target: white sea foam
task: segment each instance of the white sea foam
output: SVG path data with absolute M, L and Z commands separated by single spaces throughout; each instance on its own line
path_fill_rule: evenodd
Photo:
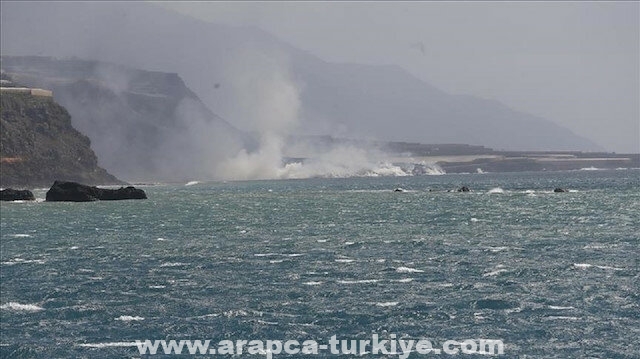
M 162 289 L 167 287 L 164 285 L 152 285 L 147 288 L 154 289 Z
M 195 185 L 201 183 L 198 181 L 190 181 L 186 183 L 185 186 L 190 186 Z
M 161 264 L 160 267 L 176 267 L 188 265 L 186 263 L 178 262 L 166 262 Z
M 478 222 L 479 220 L 477 218 L 473 217 L 469 220 L 472 222 Z
M 12 234 L 8 235 L 8 237 L 19 238 L 29 238 L 33 236 L 29 234 L 17 233 L 19 234 Z
M 486 273 L 483 274 L 483 277 L 494 276 L 498 275 L 505 272 L 508 272 L 508 270 L 504 269 L 499 269 Z
M 396 272 L 401 273 L 423 273 L 424 271 L 419 269 L 411 268 L 402 266 L 397 268 L 396 267 Z
M 382 307 L 389 307 L 396 306 L 400 303 L 398 302 L 379 302 L 374 304 L 377 306 Z
M 413 278 L 401 278 L 403 279 L 393 280 L 394 281 L 400 283 L 409 283 L 413 281 L 415 279 Z
M 270 260 L 269 263 L 274 264 L 281 263 L 285 261 L 282 259 L 278 259 L 280 260 Z
M 488 191 L 487 190 L 487 194 L 504 194 L 505 192 L 502 188 L 498 187 L 494 187 L 496 188 L 493 188 Z
M 580 269 L 585 269 L 593 267 L 605 270 L 614 270 L 618 271 L 620 270 L 624 270 L 624 268 L 620 268 L 616 267 L 608 266 L 594 265 L 586 263 L 574 263 L 573 266 Z
M 302 283 L 305 285 L 312 286 L 317 286 L 323 284 L 323 282 L 319 281 L 308 281 L 310 282 L 306 282 Z
M 0 309 L 21 312 L 36 312 L 44 310 L 45 309 L 41 307 L 34 304 L 23 304 L 15 302 L 8 302 L 8 303 L 1 305 L 0 304 Z
M 160 237 L 155 240 L 159 241 L 166 241 L 167 239 Z
M 504 251 L 509 249 L 509 247 L 504 246 L 500 246 L 498 247 L 487 247 L 488 250 L 492 252 L 499 252 Z
M 544 318 L 547 320 L 579 320 L 579 318 L 578 317 L 564 316 L 549 316 Z
M 132 321 L 141 321 L 145 319 L 144 317 L 136 316 L 132 316 L 124 315 L 114 319 L 114 320 L 127 322 Z
M 45 264 L 46 262 L 45 260 L 37 259 L 33 260 L 29 260 L 20 258 L 14 258 L 14 259 L 4 262 L 0 263 L 0 264 L 7 265 L 26 264 Z
M 565 310 L 576 309 L 572 306 L 557 306 L 549 305 L 549 309 L 556 310 Z
M 340 259 L 335 259 L 335 262 L 342 263 L 350 263 L 355 261 L 356 260 L 352 259 L 338 258 Z

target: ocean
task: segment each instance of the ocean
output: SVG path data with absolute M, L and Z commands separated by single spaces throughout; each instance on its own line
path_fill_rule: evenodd
M 144 358 L 132 344 L 136 340 L 314 340 L 325 344 L 333 334 L 339 339 L 369 339 L 374 334 L 384 337 L 427 339 L 438 345 L 448 340 L 479 338 L 498 339 L 504 342 L 504 358 L 640 358 L 640 170 L 463 174 L 457 175 L 196 183 L 143 186 L 149 200 L 82 203 L 1 203 L 1 231 L 0 358 Z M 398 358 L 398 354 L 367 354 L 363 358 Z M 451 357 L 412 352 L 410 358 Z M 335 356 L 325 352 L 315 356 L 299 355 L 294 357 L 356 357 L 352 355 Z M 472 189 L 469 193 L 446 192 L 464 185 Z M 565 193 L 552 193 L 555 186 L 571 190 Z M 480 354 L 460 355 L 460 358 L 488 357 Z M 36 197 L 44 198 L 45 190 L 35 190 Z M 263 355 L 235 355 L 260 359 Z

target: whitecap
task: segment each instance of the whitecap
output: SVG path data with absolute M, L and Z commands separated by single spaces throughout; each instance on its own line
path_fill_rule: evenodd
M 494 276 L 495 276 L 501 273 L 508 272 L 506 269 L 500 269 L 486 273 L 483 274 L 483 277 Z
M 11 302 L 0 305 L 0 309 L 23 312 L 35 312 L 44 310 L 45 309 L 41 307 L 34 304 L 23 304 L 15 302 Z
M 620 268 L 616 267 L 608 266 L 594 265 L 586 263 L 573 263 L 574 267 L 581 269 L 586 269 L 592 267 L 593 267 L 605 270 L 613 270 L 617 271 L 624 270 L 624 268 Z
M 195 185 L 201 183 L 198 181 L 190 181 L 186 183 L 185 186 L 190 186 Z
M 545 317 L 545 319 L 550 320 L 579 320 L 579 318 L 578 317 L 564 316 L 547 316 L 549 317 Z
M 276 253 L 255 253 L 254 256 L 257 257 L 262 257 L 275 256 L 279 255 Z
M 415 279 L 413 278 L 401 278 L 403 279 L 394 280 L 395 282 L 402 283 L 409 283 L 413 281 Z
M 162 289 L 167 287 L 164 285 L 151 285 L 147 288 L 154 289 Z
M 340 258 L 339 259 L 335 259 L 335 262 L 342 263 L 350 263 L 356 261 L 352 259 L 348 259 Z
M 293 254 L 289 254 L 286 256 L 291 257 L 297 257 L 305 255 L 301 253 L 291 253 Z
M 576 309 L 572 306 L 557 306 L 549 305 L 549 309 L 556 310 L 565 310 Z
M 160 237 L 155 240 L 159 241 L 166 241 L 167 239 Z
M 32 264 L 30 263 L 39 264 L 44 264 L 47 262 L 44 260 L 38 259 L 32 260 L 28 260 L 20 258 L 15 258 L 13 259 L 5 262 L 1 262 L 0 264 L 7 265 L 26 264 Z
M 270 260 L 269 263 L 274 264 L 281 263 L 285 261 L 281 259 L 279 260 Z
M 591 264 L 583 263 L 574 263 L 573 266 L 580 269 L 586 269 L 593 266 Z
M 17 233 L 19 234 L 12 234 L 8 235 L 9 237 L 18 238 L 29 238 L 33 236 L 29 234 Z
M 609 247 L 605 245 L 600 245 L 594 244 L 592 245 L 586 245 L 582 248 L 585 249 L 606 249 Z
M 379 302 L 374 304 L 377 306 L 382 307 L 389 307 L 396 306 L 400 303 L 398 302 Z
M 413 268 L 405 267 L 401 266 L 403 267 L 400 267 L 396 268 L 396 272 L 401 273 L 423 273 L 424 271 L 422 270 Z
M 319 281 L 308 281 L 310 282 L 305 282 L 302 284 L 310 286 L 315 286 L 323 284 L 323 282 Z
M 77 246 L 73 246 L 68 249 L 72 250 L 76 250 L 80 248 Z
M 496 187 L 491 189 L 486 193 L 489 194 L 502 194 L 506 192 L 502 189 L 503 188 L 498 187 Z
M 188 265 L 186 263 L 178 262 L 166 262 L 161 264 L 160 267 L 176 267 Z
M 141 321 L 145 319 L 144 317 L 136 316 L 130 316 L 124 315 L 113 319 L 115 320 L 127 322 L 132 321 Z
M 478 222 L 479 220 L 477 218 L 473 217 L 469 220 L 472 222 Z
M 609 270 L 613 270 L 617 271 L 624 270 L 624 268 L 615 267 L 609 266 L 602 266 L 596 265 L 595 267 L 599 268 L 600 269 Z
M 492 252 L 497 252 L 504 251 L 509 249 L 509 247 L 504 246 L 501 246 L 497 247 L 488 247 L 486 248 Z

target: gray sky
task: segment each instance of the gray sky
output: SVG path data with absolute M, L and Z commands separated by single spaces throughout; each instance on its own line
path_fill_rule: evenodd
M 516 109 L 545 117 L 597 142 L 608 150 L 619 152 L 640 152 L 640 62 L 639 58 L 640 34 L 639 26 L 640 2 L 341 2 L 211 2 L 165 3 L 161 5 L 204 20 L 224 24 L 257 26 L 300 48 L 308 51 L 328 61 L 370 64 L 396 64 L 445 91 L 456 94 L 469 94 L 500 101 Z

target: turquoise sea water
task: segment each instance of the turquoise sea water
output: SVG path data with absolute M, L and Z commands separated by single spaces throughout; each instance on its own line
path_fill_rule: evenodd
M 383 178 L 320 179 L 143 186 L 149 200 L 83 203 L 1 203 L 1 228 L 0 358 L 139 358 L 137 348 L 123 345 L 138 339 L 249 339 L 313 339 L 325 343 L 334 333 L 340 339 L 370 339 L 372 334 L 431 339 L 436 343 L 473 338 L 503 339 L 507 358 L 640 358 L 640 170 L 555 172 L 551 173 L 486 174 Z M 462 184 L 471 187 L 471 193 L 447 193 Z M 570 193 L 552 193 L 554 187 L 570 188 Z M 409 191 L 392 192 L 398 186 Z M 35 194 L 44 199 L 44 189 Z M 374 358 L 398 357 L 365 355 Z

